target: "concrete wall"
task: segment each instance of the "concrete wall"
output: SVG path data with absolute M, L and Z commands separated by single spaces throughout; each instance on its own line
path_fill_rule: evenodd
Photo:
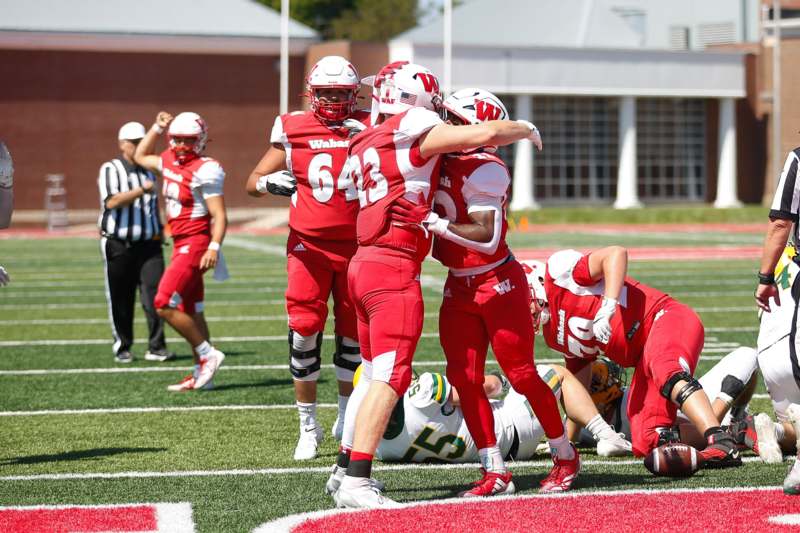
M 126 121 L 137 120 L 149 127 L 160 108 L 175 113 L 190 110 L 199 113 L 208 121 L 211 141 L 206 152 L 221 161 L 227 173 L 225 191 L 227 203 L 233 207 L 283 205 L 280 199 L 260 200 L 250 199 L 244 191 L 244 181 L 268 146 L 268 135 L 278 110 L 279 92 L 278 57 L 251 55 L 195 55 L 24 50 L 0 50 L 0 136 L 9 146 L 15 162 L 15 209 L 43 209 L 44 175 L 50 173 L 65 173 L 69 209 L 98 208 L 99 202 L 96 181 L 99 165 L 118 153 L 116 137 L 118 128 Z M 290 107 L 300 108 L 306 58 L 297 55 L 290 62 Z

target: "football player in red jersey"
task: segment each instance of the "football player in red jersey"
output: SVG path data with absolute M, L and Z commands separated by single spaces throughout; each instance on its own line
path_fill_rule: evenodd
M 393 408 L 410 383 L 412 357 L 421 333 L 423 318 L 423 303 L 419 279 L 421 263 L 430 248 L 430 233 L 424 226 L 434 225 L 438 216 L 429 210 L 437 186 L 441 154 L 487 145 L 504 145 L 526 138 L 539 140 L 538 132 L 530 122 L 501 120 L 466 126 L 447 125 L 440 119 L 441 99 L 437 78 L 425 67 L 404 62 L 396 62 L 384 67 L 372 81 L 374 124 L 354 137 L 349 145 L 349 166 L 358 190 L 360 205 L 357 222 L 358 249 L 348 268 L 349 288 L 358 316 L 358 334 L 364 366 L 363 375 L 350 400 L 342 445 L 352 444 L 350 455 L 344 449 L 336 462 L 339 467 L 347 466 L 347 473 L 334 497 L 339 507 L 389 507 L 397 504 L 382 496 L 370 477 L 372 460 Z M 404 202 L 411 205 L 396 215 L 395 210 Z
M 364 128 L 370 113 L 356 109 L 356 96 L 360 83 L 356 70 L 346 59 L 338 56 L 326 56 L 314 65 L 307 78 L 307 95 L 310 100 L 310 110 L 290 113 L 276 117 L 270 139 L 271 145 L 249 177 L 246 188 L 251 196 L 261 197 L 269 193 L 291 197 L 287 254 L 288 281 L 286 303 L 289 320 L 289 340 L 290 366 L 300 420 L 300 435 L 294 454 L 295 461 L 315 458 L 324 432 L 316 418 L 317 382 L 320 374 L 322 334 L 328 314 L 327 299 L 333 294 L 335 349 L 333 357 L 338 383 L 339 415 L 333 429 L 334 436 L 340 440 L 347 402 L 352 390 L 353 373 L 361 361 L 355 314 L 347 289 L 347 266 L 357 247 L 355 229 L 358 206 L 358 195 L 346 166 L 350 129 L 344 126 L 344 122 L 360 121 Z
M 159 315 L 184 337 L 193 349 L 195 360 L 194 372 L 178 383 L 167 387 L 171 391 L 184 391 L 209 388 L 214 375 L 226 356 L 211 345 L 208 327 L 204 317 L 204 295 L 203 274 L 210 269 L 225 270 L 220 249 L 228 225 L 223 195 L 224 172 L 218 161 L 203 155 L 208 136 L 207 124 L 198 114 L 190 112 L 181 113 L 174 118 L 168 112 L 158 112 L 156 121 L 137 147 L 134 157 L 136 163 L 163 176 L 162 194 L 174 247 L 171 261 L 160 281 L 154 303 Z M 156 139 L 168 127 L 169 148 L 158 155 L 154 154 Z
M 515 489 L 496 440 L 492 410 L 483 388 L 483 377 L 488 345 L 492 346 L 496 358 L 514 388 L 528 399 L 547 435 L 555 465 L 551 472 L 541 483 L 541 492 L 560 492 L 570 488 L 580 469 L 580 460 L 577 451 L 567 438 L 554 394 L 536 371 L 533 352 L 534 332 L 528 313 L 531 298 L 523 268 L 514 258 L 506 242 L 507 223 L 504 208 L 510 183 L 510 175 L 503 161 L 495 155 L 493 146 L 448 155 L 443 158 L 441 177 L 434 199 L 435 209 L 440 219 L 429 228 L 434 233 L 433 256 L 449 269 L 439 316 L 440 341 L 447 360 L 447 377 L 459 392 L 466 422 L 479 450 L 484 478 L 459 495 L 467 497 L 512 493 Z M 507 112 L 501 100 L 486 90 L 469 88 L 458 91 L 444 101 L 448 122 L 458 125 L 474 124 L 507 118 Z
M 618 246 L 611 246 L 584 255 L 574 250 L 563 250 L 551 255 L 546 264 L 535 261 L 524 261 L 533 295 L 532 307 L 534 326 L 541 329 L 547 345 L 565 356 L 568 369 L 588 388 L 591 378 L 591 362 L 602 354 L 621 366 L 635 369 L 629 387 L 628 413 L 634 454 L 642 457 L 667 440 L 676 439 L 671 433 L 679 408 L 706 439 L 707 447 L 701 451 L 706 467 L 736 466 L 742 463 L 734 439 L 723 430 L 700 383 L 693 375 L 704 344 L 704 328 L 698 316 L 692 309 L 661 292 L 627 276 L 627 250 Z

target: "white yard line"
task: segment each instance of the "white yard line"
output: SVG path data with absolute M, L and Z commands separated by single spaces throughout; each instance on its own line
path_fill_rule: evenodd
M 27 304 L 0 304 L 0 311 L 9 310 L 43 310 L 66 309 L 88 309 L 107 308 L 107 303 L 79 303 Z M 207 300 L 205 305 L 215 307 L 247 306 L 270 305 L 285 305 L 285 299 L 273 299 L 269 300 L 247 301 L 239 300 Z
M 253 469 L 207 470 L 160 472 L 137 471 L 102 473 L 71 473 L 1 476 L 0 482 L 17 481 L 49 481 L 72 480 L 105 479 L 159 478 L 238 476 L 277 475 L 315 473 L 329 474 L 331 469 L 330 465 L 320 467 L 296 467 Z M 371 470 L 376 471 L 440 470 L 474 469 L 478 463 L 438 464 L 414 464 L 377 464 Z M 581 461 L 582 466 L 618 465 L 642 465 L 642 459 L 616 460 L 598 460 Z M 512 462 L 511 466 L 516 468 L 529 467 L 551 467 L 553 463 L 550 459 L 536 461 L 522 461 Z M 757 457 L 744 457 L 743 462 L 756 462 L 762 460 Z

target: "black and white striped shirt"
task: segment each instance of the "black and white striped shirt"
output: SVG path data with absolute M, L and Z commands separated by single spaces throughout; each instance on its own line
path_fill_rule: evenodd
M 102 165 L 99 172 L 98 182 L 102 212 L 99 221 L 101 235 L 131 242 L 161 239 L 162 225 L 158 210 L 156 186 L 150 193 L 145 193 L 131 204 L 112 209 L 106 208 L 106 201 L 113 195 L 141 187 L 144 180 L 156 181 L 154 176 L 148 171 L 121 158 L 116 158 Z

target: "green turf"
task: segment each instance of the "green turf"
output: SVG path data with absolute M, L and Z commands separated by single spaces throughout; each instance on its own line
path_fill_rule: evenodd
M 551 224 L 566 223 L 573 224 L 612 223 L 753 223 L 762 222 L 766 224 L 769 209 L 759 205 L 749 205 L 742 208 L 728 209 L 714 209 L 704 204 L 693 204 L 689 205 L 655 205 L 640 209 L 619 210 L 594 207 L 548 207 L 532 211 L 512 211 L 512 218 L 517 221 L 524 216 L 532 224 Z
M 207 282 L 207 314 L 213 338 L 235 338 L 217 342 L 229 357 L 215 379 L 216 390 L 187 394 L 167 393 L 165 385 L 178 381 L 192 362 L 187 345 L 177 339 L 169 346 L 179 354 L 177 361 L 160 364 L 143 361 L 145 326 L 137 309 L 135 350 L 138 359 L 124 369 L 163 368 L 167 371 L 28 375 L 0 375 L 0 411 L 266 405 L 285 406 L 274 409 L 128 413 L 32 414 L 0 417 L 0 478 L 20 475 L 208 471 L 207 475 L 108 479 L 43 480 L 0 480 L 0 505 L 123 503 L 134 502 L 191 502 L 198 532 L 248 531 L 264 521 L 296 512 L 330 508 L 331 502 L 321 490 L 336 449 L 332 438 L 325 439 L 319 459 L 301 464 L 291 460 L 297 425 L 291 381 L 286 370 L 286 326 L 283 302 L 285 258 L 228 244 L 225 251 L 233 278 L 230 283 Z M 0 290 L 0 371 L 46 369 L 119 369 L 112 357 L 103 288 L 102 266 L 96 240 L 63 238 L 44 241 L 0 240 L 0 261 L 11 272 L 12 284 Z M 752 300 L 756 260 L 652 261 L 631 263 L 631 274 L 670 293 L 697 309 L 707 328 L 707 348 L 698 371 L 710 368 L 731 346 L 755 344 L 757 320 Z M 575 490 L 707 486 L 778 485 L 785 474 L 785 466 L 751 463 L 734 470 L 704 471 L 682 482 L 651 477 L 639 463 L 629 465 L 612 463 L 585 466 Z M 762 236 L 717 233 L 646 235 L 592 234 L 589 224 L 586 232 L 512 235 L 510 240 L 518 249 L 538 246 L 590 248 L 613 243 L 641 246 L 757 245 Z M 380 471 L 378 476 L 387 483 L 389 496 L 404 501 L 452 496 L 476 476 L 474 467 L 443 470 L 421 466 L 402 471 Z M 445 272 L 439 265 L 425 263 L 426 320 L 416 359 L 421 368 L 443 370 L 443 357 L 436 337 L 438 309 Z M 515 465 L 515 482 L 528 494 L 547 471 L 544 463 Z M 319 384 L 319 401 L 330 404 L 337 402 L 332 369 L 326 368 Z M 713 221 L 757 221 L 761 208 L 738 213 L 715 212 Z M 691 210 L 665 209 L 658 216 L 688 222 L 702 216 Z M 234 237 L 238 242 L 282 247 L 284 237 Z M 649 223 L 649 210 L 626 212 L 624 219 Z M 328 429 L 335 416 L 335 408 L 320 408 L 320 419 Z M 557 357 L 538 340 L 535 350 L 539 361 Z M 312 467 L 306 472 L 264 472 L 261 468 Z M 17 345 L 44 340 L 77 340 L 65 345 Z M 563 219 L 548 217 L 555 222 L 589 214 L 580 210 L 564 210 Z M 759 398 L 751 404 L 755 410 L 770 411 L 769 401 Z M 328 334 L 322 348 L 328 365 L 333 346 Z M 236 339 L 236 337 L 272 337 L 268 341 Z M 274 365 L 278 368 L 250 369 L 247 365 Z M 589 449 L 583 451 L 586 460 L 597 459 Z M 757 393 L 766 392 L 759 382 Z

